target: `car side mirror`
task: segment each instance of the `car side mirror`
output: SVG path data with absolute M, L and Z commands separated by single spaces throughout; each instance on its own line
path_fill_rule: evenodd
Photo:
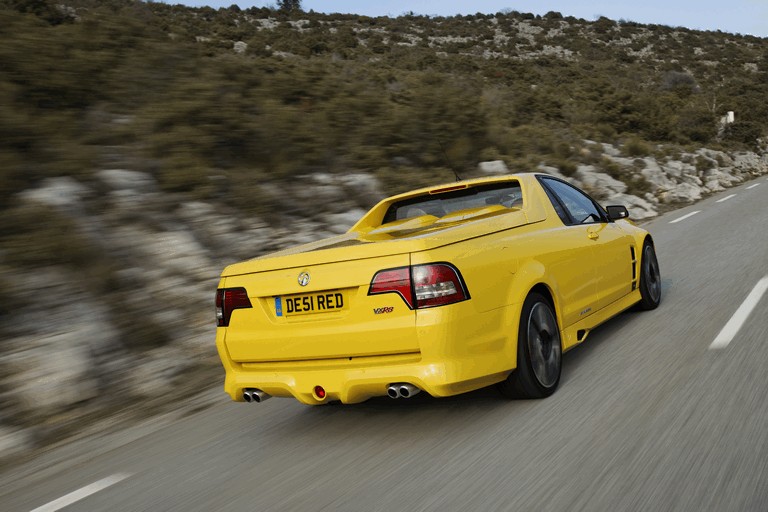
M 606 207 L 607 214 L 610 221 L 614 221 L 622 219 L 629 218 L 629 213 L 626 207 L 622 205 L 611 205 Z

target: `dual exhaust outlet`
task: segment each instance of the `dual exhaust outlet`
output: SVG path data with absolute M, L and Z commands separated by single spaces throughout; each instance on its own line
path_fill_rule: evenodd
M 401 398 L 409 398 L 414 396 L 421 391 L 418 387 L 408 383 L 393 383 L 387 386 L 387 394 L 390 398 L 394 399 Z
M 409 383 L 393 383 L 387 386 L 387 394 L 391 399 L 404 398 L 410 398 L 419 393 L 421 389 Z M 254 388 L 248 388 L 243 391 L 243 397 L 246 402 L 260 403 L 272 397 L 262 390 Z
M 253 388 L 248 388 L 243 391 L 243 397 L 246 402 L 260 403 L 270 398 L 272 396 L 261 390 Z

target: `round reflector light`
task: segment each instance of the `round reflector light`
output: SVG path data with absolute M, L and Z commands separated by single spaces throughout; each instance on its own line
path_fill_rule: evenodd
M 315 395 L 319 398 L 324 399 L 326 395 L 326 392 L 322 386 L 315 386 L 314 391 Z

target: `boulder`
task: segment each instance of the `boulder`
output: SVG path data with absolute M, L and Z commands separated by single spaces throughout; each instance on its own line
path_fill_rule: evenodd
M 347 192 L 356 200 L 358 205 L 366 208 L 370 208 L 385 196 L 380 183 L 376 177 L 370 174 L 360 173 L 353 173 L 347 175 L 339 176 L 338 181 Z
M 136 193 L 148 193 L 156 190 L 156 180 L 150 175 L 143 172 L 120 169 L 109 169 L 96 172 L 96 177 L 100 180 L 110 189 L 114 191 L 130 191 Z
M 627 189 L 627 185 L 620 181 L 605 173 L 597 172 L 594 166 L 588 165 L 579 165 L 573 177 L 582 183 L 584 187 L 589 189 L 599 195 L 608 196 L 618 193 L 624 193 Z
M 673 188 L 660 194 L 659 197 L 665 203 L 691 203 L 700 200 L 702 196 L 702 191 L 700 187 L 690 183 L 680 183 Z
M 676 182 L 670 179 L 655 159 L 651 157 L 644 158 L 645 166 L 641 173 L 650 185 L 653 192 L 666 191 L 675 187 Z
M 661 167 L 666 174 L 674 178 L 679 178 L 686 174 L 691 175 L 696 175 L 697 173 L 695 166 L 676 160 L 671 160 L 661 164 Z
M 733 169 L 746 173 L 757 175 L 765 174 L 768 170 L 768 163 L 767 163 L 764 155 L 762 156 L 752 152 L 741 152 L 733 154 Z
M 9 461 L 14 458 L 22 455 L 33 448 L 33 437 L 31 432 L 17 428 L 0 426 L 0 462 Z
M 506 164 L 503 160 L 496 160 L 492 161 L 479 162 L 478 166 L 478 171 L 483 174 L 488 175 L 501 175 L 508 174 L 509 170 Z
M 248 44 L 242 41 L 238 41 L 233 44 L 233 49 L 235 53 L 237 53 L 242 54 L 246 52 L 248 47 Z
M 621 150 L 617 148 L 611 144 L 605 143 L 601 143 L 602 148 L 604 154 L 610 157 L 621 157 Z
M 70 408 L 76 404 L 96 397 L 99 393 L 98 382 L 91 377 L 91 367 L 92 361 L 87 343 L 92 343 L 99 339 L 97 330 L 75 323 L 71 330 L 47 334 L 39 334 L 32 337 L 21 337 L 12 339 L 14 344 L 26 348 L 6 357 L 5 362 L 13 371 L 7 382 L 14 390 L 14 395 L 27 415 L 34 418 L 44 417 L 52 413 Z
M 334 234 L 341 234 L 346 233 L 348 229 L 358 221 L 366 212 L 360 209 L 354 209 L 347 212 L 332 214 L 327 214 L 321 217 L 321 219 L 326 226 L 327 230 Z
M 131 395 L 149 398 L 163 395 L 174 389 L 175 380 L 189 365 L 187 359 L 180 351 L 170 347 L 151 350 L 132 363 L 130 373 L 126 376 Z
M 556 177 L 573 184 L 577 186 L 581 186 L 580 182 L 572 177 L 566 176 L 560 172 L 558 168 L 551 166 L 547 166 L 541 163 L 537 168 L 537 172 L 541 172 Z
M 294 207 L 292 211 L 298 215 L 313 215 L 318 207 L 328 208 L 334 211 L 344 211 L 349 203 L 349 198 L 342 186 L 333 175 L 326 173 L 316 173 L 311 175 L 300 176 L 281 191 L 284 199 L 293 204 Z
M 188 230 L 179 230 L 154 233 L 148 232 L 138 238 L 135 243 L 146 258 L 143 263 L 151 267 L 163 269 L 174 274 L 192 277 L 197 279 L 209 277 L 212 272 L 216 273 L 215 266 L 208 256 L 208 252 Z
M 89 188 L 70 177 L 66 177 L 49 178 L 42 181 L 41 185 L 37 188 L 21 192 L 19 195 L 23 200 L 39 203 L 48 206 L 61 209 L 72 212 L 80 211 L 82 200 L 91 193 Z
M 630 214 L 630 218 L 636 220 L 641 220 L 657 216 L 658 213 L 652 204 L 645 199 L 632 195 L 620 193 L 616 193 L 611 196 L 604 202 L 606 205 L 611 204 L 617 204 L 626 206 Z

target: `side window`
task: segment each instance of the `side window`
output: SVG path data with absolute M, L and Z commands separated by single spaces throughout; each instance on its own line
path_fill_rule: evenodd
M 572 224 L 571 218 L 560 201 L 554 194 L 547 184 L 547 180 L 541 179 L 540 181 L 556 212 L 562 222 L 566 225 Z
M 567 224 L 586 224 L 603 222 L 604 218 L 598 206 L 593 202 L 591 198 L 576 188 L 564 182 L 553 179 L 542 178 L 541 181 L 560 218 Z M 565 219 L 562 211 L 564 208 L 569 220 Z

